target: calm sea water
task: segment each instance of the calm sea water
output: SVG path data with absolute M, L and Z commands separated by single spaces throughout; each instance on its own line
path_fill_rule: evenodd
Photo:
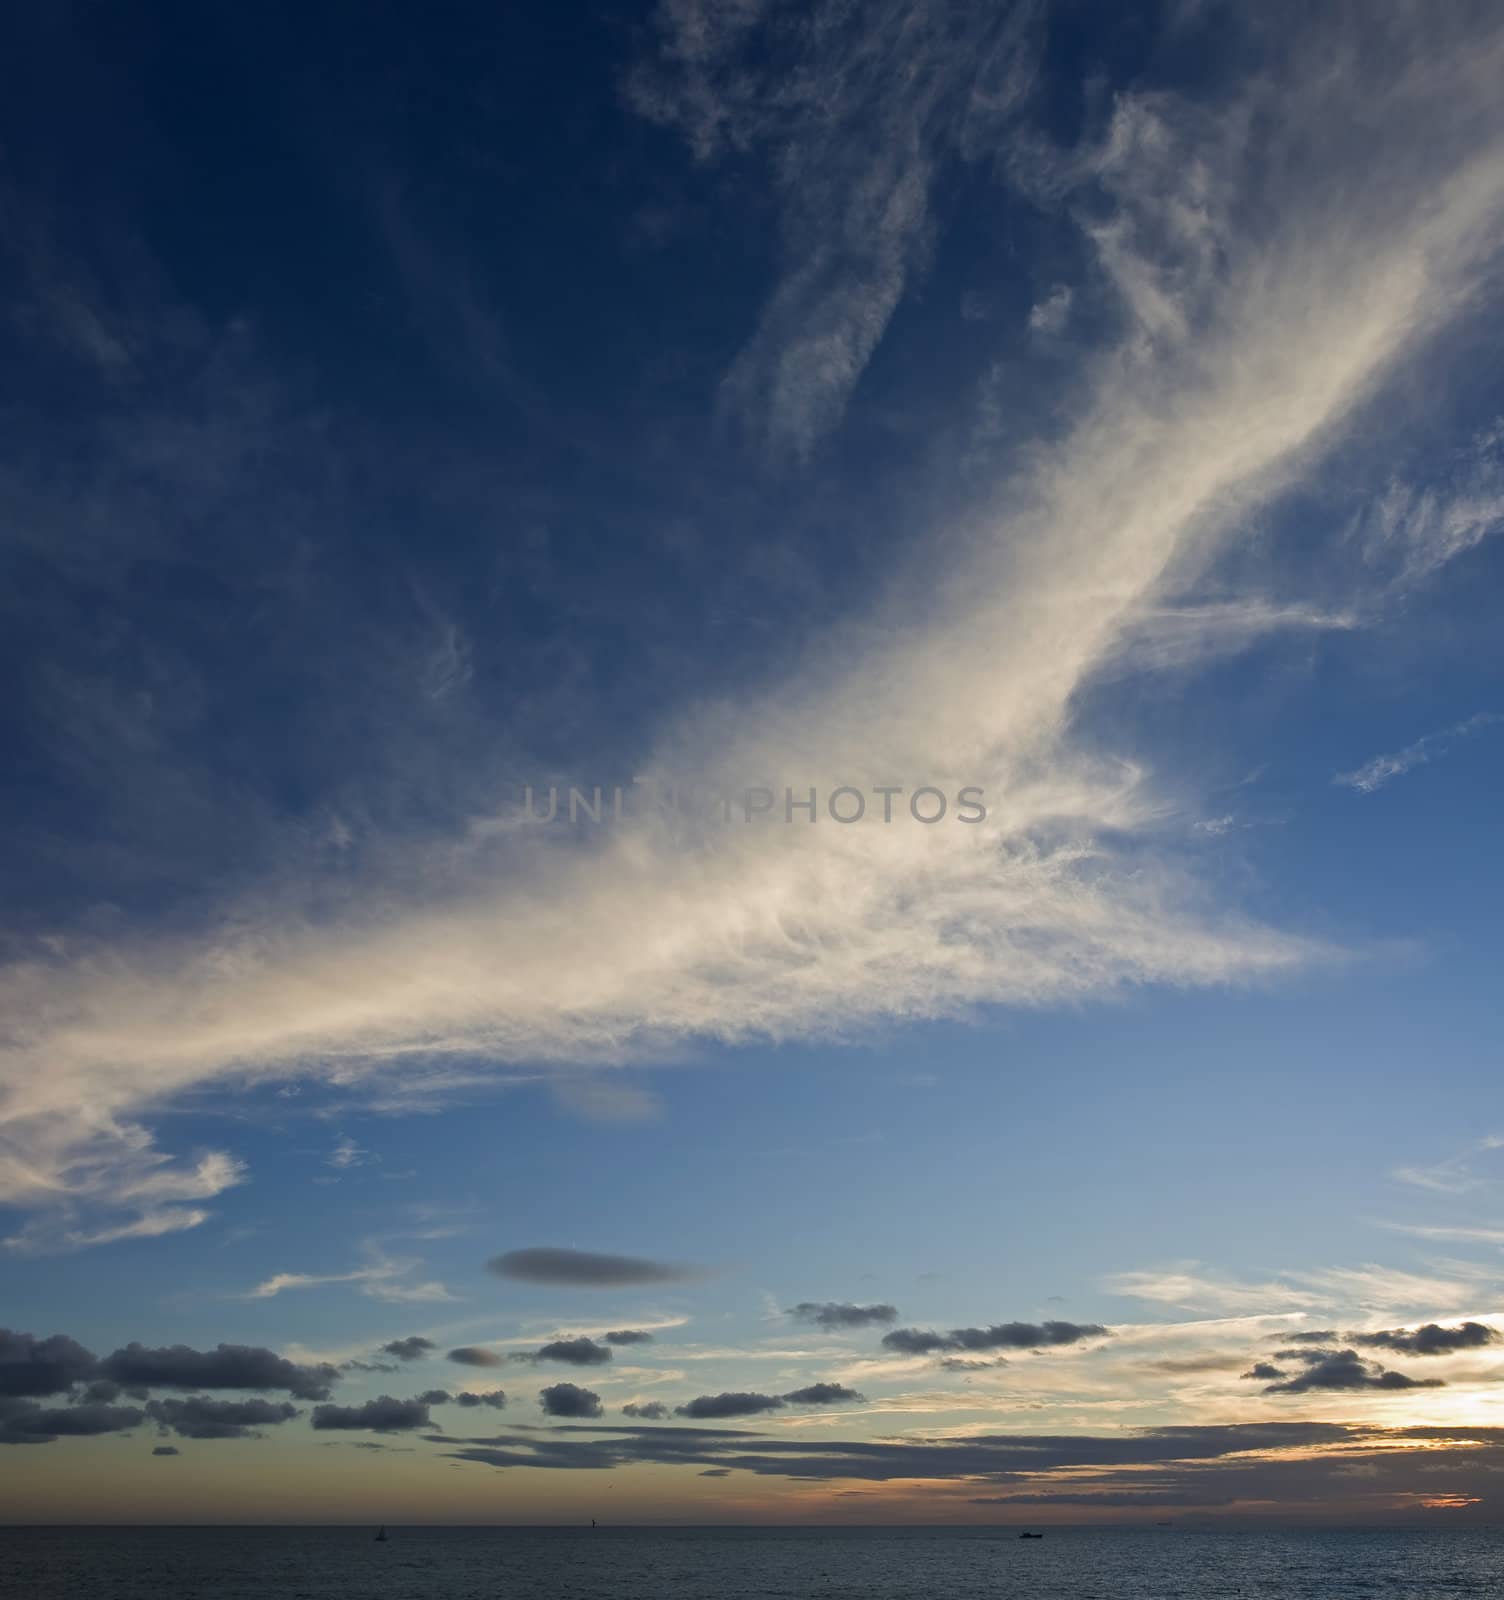
M 982 1600 L 1252 1600 L 1331 1600 L 1361 1596 L 1419 1600 L 1504 1596 L 1504 1530 L 1239 1532 L 1185 1528 L 1050 1530 L 1042 1540 L 1022 1542 L 1008 1530 L 558 1529 L 393 1529 L 386 1545 L 373 1542 L 372 1530 L 344 1528 L 0 1529 L 0 1593 L 8 1600 L 371 1600 Z

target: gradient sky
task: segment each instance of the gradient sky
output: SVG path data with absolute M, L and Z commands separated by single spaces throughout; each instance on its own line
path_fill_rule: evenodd
M 1495 5 L 992 5 L 953 0 L 662 0 L 655 6 L 212 4 L 13 7 L 0 51 L 0 336 L 4 352 L 0 773 L 0 1516 L 15 1521 L 693 1522 L 1490 1519 L 1504 1511 L 1504 1109 L 1499 1103 L 1504 527 L 1504 17 Z M 570 790 L 623 789 L 621 816 L 530 821 L 523 800 Z M 868 806 L 852 824 L 827 809 L 842 786 Z M 919 788 L 947 798 L 938 823 L 911 815 Z

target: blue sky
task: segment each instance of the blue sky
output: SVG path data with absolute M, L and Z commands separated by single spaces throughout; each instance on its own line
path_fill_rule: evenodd
M 450 8 L 436 19 L 337 5 L 18 14 L 0 85 L 4 407 L 0 997 L 0 1444 L 18 1520 L 341 1520 L 578 1521 L 612 1482 L 620 1518 L 649 1521 L 964 1520 L 1191 1516 L 1439 1519 L 1494 1516 L 1504 1440 L 1497 799 L 1504 762 L 1504 398 L 1498 379 L 1504 32 L 1486 7 L 1308 8 L 992 6 L 925 0 L 805 8 L 667 0 L 655 7 Z M 603 820 L 529 822 L 524 801 L 571 789 L 607 794 Z M 648 802 L 691 783 L 725 809 Z

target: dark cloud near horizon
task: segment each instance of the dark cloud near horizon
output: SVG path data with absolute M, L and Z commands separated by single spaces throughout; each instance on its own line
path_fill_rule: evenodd
M 786 1402 L 783 1397 L 751 1392 L 724 1392 L 716 1395 L 703 1395 L 675 1408 L 675 1414 L 693 1419 L 709 1419 L 753 1415 L 783 1408 Z
M 1423 1426 L 1390 1429 L 1374 1424 L 1279 1421 L 1115 1430 L 1105 1435 L 998 1434 L 955 1438 L 822 1439 L 746 1427 L 565 1422 L 471 1438 L 425 1435 L 448 1459 L 499 1469 L 587 1470 L 609 1473 L 640 1463 L 744 1473 L 797 1483 L 868 1484 L 908 1479 L 956 1486 L 975 1496 L 1039 1504 L 1074 1504 L 1052 1496 L 1090 1496 L 1103 1506 L 1163 1506 L 1233 1505 L 1255 1517 L 1320 1505 L 1353 1523 L 1388 1520 L 1395 1505 L 1452 1492 L 1486 1497 L 1469 1515 L 1476 1519 L 1504 1507 L 1497 1485 L 1504 1476 L 1504 1427 Z
M 0 1329 L 0 1442 L 23 1443 L 127 1431 L 151 1419 L 160 1429 L 198 1438 L 247 1438 L 255 1427 L 277 1424 L 299 1414 L 295 1406 L 258 1399 L 219 1401 L 200 1393 L 185 1399 L 146 1399 L 153 1389 L 220 1390 L 283 1390 L 299 1398 L 324 1399 L 339 1374 L 333 1365 L 299 1365 L 263 1347 L 223 1344 L 204 1352 L 185 1345 L 151 1348 L 132 1342 L 100 1360 L 75 1340 L 58 1333 L 45 1338 Z M 43 1408 L 30 1397 L 72 1391 L 77 1404 Z M 122 1393 L 145 1403 L 145 1408 L 115 1405 Z
M 658 1420 L 666 1418 L 670 1414 L 667 1405 L 657 1400 L 647 1402 L 628 1402 L 621 1407 L 622 1414 L 632 1417 L 647 1420 Z
M 648 1330 L 620 1329 L 605 1332 L 602 1337 L 605 1343 L 615 1346 L 627 1346 L 647 1344 L 655 1342 L 655 1335 Z
M 145 1407 L 146 1415 L 162 1429 L 183 1437 L 203 1440 L 253 1438 L 261 1427 L 278 1425 L 299 1415 L 299 1410 L 289 1402 L 274 1402 L 259 1398 L 240 1400 L 216 1400 L 206 1396 L 193 1396 L 186 1399 L 167 1398 L 149 1401 Z
M 612 1469 L 638 1462 L 728 1469 L 801 1480 L 969 1480 L 1005 1485 L 1060 1468 L 1139 1471 L 1148 1467 L 1192 1473 L 1200 1462 L 1222 1474 L 1230 1469 L 1224 1458 L 1252 1452 L 1287 1452 L 1300 1457 L 1327 1446 L 1337 1450 L 1399 1437 L 1399 1432 L 1355 1423 L 1289 1422 L 1190 1425 L 1127 1431 L 1106 1436 L 994 1434 L 950 1439 L 814 1439 L 735 1428 L 603 1424 L 535 1430 L 516 1429 L 491 1437 L 470 1439 L 430 1436 L 431 1443 L 450 1445 L 453 1457 L 499 1467 L 527 1466 L 554 1469 Z M 1455 1430 L 1402 1430 L 1408 1439 L 1450 1438 Z M 1495 1442 L 1504 1463 L 1504 1429 L 1495 1429 Z M 1333 1459 L 1351 1465 L 1350 1453 Z
M 613 1353 L 610 1347 L 586 1336 L 552 1341 L 531 1354 L 530 1359 L 536 1362 L 555 1362 L 579 1366 L 603 1365 L 613 1361 Z
M 864 1400 L 864 1396 L 853 1389 L 834 1382 L 817 1382 L 782 1395 L 738 1391 L 699 1396 L 673 1409 L 676 1415 L 696 1420 L 756 1415 L 781 1409 L 788 1405 L 827 1405 Z M 660 1402 L 650 1402 L 645 1405 L 630 1403 L 622 1408 L 624 1414 L 636 1417 L 663 1417 L 668 1411 Z
M 1091 1492 L 1023 1493 L 1008 1496 L 972 1497 L 969 1504 L 1005 1507 L 1011 1505 L 1045 1506 L 1054 1505 L 1124 1509 L 1139 1507 L 1160 1509 L 1225 1507 L 1233 1503 L 1233 1496 L 1188 1493 L 1171 1489 L 1154 1492 L 1110 1491 Z
M 1249 1370 L 1240 1374 L 1240 1378 L 1268 1381 L 1283 1379 L 1288 1375 L 1284 1370 L 1268 1362 L 1258 1361 Z
M 42 1338 L 6 1329 L 0 1331 L 0 1397 L 23 1399 L 81 1389 L 83 1403 L 61 1408 L 9 1408 L 3 1425 L 13 1440 L 40 1440 L 58 1436 L 119 1431 L 139 1424 L 148 1413 L 161 1423 L 170 1413 L 190 1421 L 194 1408 L 212 1404 L 202 1394 L 186 1402 L 152 1403 L 145 1411 L 113 1404 L 123 1394 L 144 1402 L 153 1389 L 285 1391 L 299 1399 L 326 1399 L 339 1371 L 332 1364 L 299 1365 L 264 1347 L 223 1344 L 202 1352 L 185 1345 L 151 1348 L 132 1342 L 100 1360 L 78 1342 L 61 1333 Z M 278 1407 L 260 1401 L 243 1404 L 262 1423 L 285 1420 Z M 203 1427 L 213 1426 L 206 1411 L 201 1413 Z
M 921 1355 L 943 1352 L 985 1352 L 1006 1349 L 1031 1350 L 1072 1345 L 1087 1339 L 1107 1336 L 1109 1331 L 1105 1326 L 1052 1320 L 1039 1324 L 1012 1322 L 981 1328 L 959 1328 L 943 1333 L 933 1330 L 914 1328 L 895 1329 L 884 1336 L 882 1346 L 900 1353 Z
M 796 1320 L 812 1324 L 826 1331 L 843 1331 L 878 1325 L 887 1325 L 896 1321 L 899 1313 L 895 1306 L 885 1303 L 862 1305 L 845 1302 L 806 1302 L 788 1308 L 787 1315 Z
M 1228 1370 L 1240 1364 L 1240 1358 L 1211 1354 L 1201 1356 L 1169 1357 L 1138 1363 L 1139 1370 L 1172 1376 L 1191 1375 L 1202 1373 Z M 941 1365 L 950 1365 L 947 1361 Z
M 93 1375 L 98 1364 L 94 1354 L 63 1333 L 40 1338 L 28 1333 L 0 1328 L 0 1396 L 37 1397 L 64 1392 Z
M 586 1418 L 602 1416 L 604 1408 L 598 1393 L 567 1382 L 562 1382 L 545 1388 L 539 1392 L 539 1401 L 545 1413 L 550 1416 L 572 1418 Z
M 185 1345 L 151 1348 L 133 1342 L 105 1358 L 97 1367 L 100 1375 L 135 1393 L 157 1388 L 204 1389 L 283 1390 L 302 1400 L 325 1400 L 339 1375 L 337 1368 L 329 1364 L 299 1365 L 266 1348 L 221 1343 L 212 1350 L 201 1352 Z
M 498 1367 L 503 1364 L 504 1357 L 489 1349 L 481 1346 L 462 1346 L 450 1350 L 446 1359 L 459 1364 L 485 1368 Z
M 430 1404 L 439 1403 L 433 1396 L 444 1391 L 435 1391 L 423 1396 L 405 1400 L 383 1395 L 359 1405 L 350 1406 L 327 1404 L 314 1406 L 311 1416 L 311 1427 L 317 1430 L 364 1429 L 380 1432 L 400 1431 L 433 1426 L 429 1411 Z
M 1315 1351 L 1304 1372 L 1286 1381 L 1268 1384 L 1263 1392 L 1271 1394 L 1300 1394 L 1316 1391 L 1350 1391 L 1369 1390 L 1394 1391 L 1445 1386 L 1441 1379 L 1416 1379 L 1362 1360 L 1355 1350 Z
M 88 1437 L 133 1429 L 145 1421 L 145 1414 L 140 1408 L 91 1403 L 61 1407 L 44 1407 L 33 1399 L 6 1397 L 0 1400 L 0 1444 L 47 1444 L 61 1437 Z
M 319 1448 L 332 1449 L 342 1448 L 367 1452 L 415 1453 L 415 1446 L 396 1446 L 388 1443 L 371 1440 L 341 1440 L 319 1441 Z
M 423 1336 L 414 1335 L 404 1338 L 395 1339 L 381 1346 L 381 1352 L 390 1355 L 403 1362 L 409 1362 L 425 1356 L 437 1348 L 434 1342 Z
M 704 1276 L 704 1268 L 660 1262 L 644 1258 L 597 1253 L 557 1247 L 535 1247 L 507 1252 L 488 1261 L 488 1270 L 501 1277 L 550 1286 L 595 1288 L 628 1287 L 680 1282 Z
M 1297 1360 L 1308 1364 L 1327 1359 L 1339 1353 L 1337 1346 L 1342 1343 L 1416 1356 L 1443 1356 L 1466 1350 L 1486 1348 L 1504 1341 L 1504 1334 L 1489 1326 L 1472 1320 L 1450 1328 L 1432 1322 L 1413 1329 L 1396 1329 L 1342 1334 L 1332 1331 L 1286 1336 L 1292 1343 L 1297 1341 L 1301 1347 L 1284 1348 L 1275 1352 L 1276 1359 Z
M 884 1336 L 882 1343 L 885 1348 L 901 1353 L 919 1355 L 930 1354 L 955 1347 L 949 1343 L 948 1336 L 932 1330 L 907 1328 L 894 1330 Z
M 1495 1328 L 1473 1321 L 1465 1321 L 1452 1329 L 1430 1322 L 1413 1330 L 1398 1329 L 1351 1335 L 1353 1342 L 1363 1346 L 1417 1356 L 1442 1356 L 1465 1350 L 1477 1349 L 1504 1342 L 1504 1336 Z
M 818 1382 L 785 1394 L 782 1399 L 790 1404 L 807 1405 L 825 1405 L 864 1400 L 865 1396 L 854 1389 L 832 1382 Z
M 457 1393 L 452 1397 L 455 1404 L 465 1408 L 489 1407 L 495 1409 L 505 1409 L 507 1402 L 505 1391 L 497 1390 L 483 1393 L 465 1391 Z

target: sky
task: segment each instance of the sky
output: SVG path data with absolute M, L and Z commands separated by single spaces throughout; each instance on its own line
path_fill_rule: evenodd
M 649 5 L 142 4 L 12 8 L 0 57 L 0 752 L 0 1517 L 13 1522 L 692 1523 L 1475 1522 L 1504 1514 L 1504 1117 L 1499 1084 L 1504 528 L 1504 15 L 1490 5 L 984 4 L 958 0 L 662 0 Z

